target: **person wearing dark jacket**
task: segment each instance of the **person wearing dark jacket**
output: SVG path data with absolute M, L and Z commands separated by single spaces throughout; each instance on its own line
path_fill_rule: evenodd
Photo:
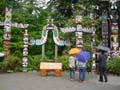
M 100 53 L 98 60 L 99 64 L 99 81 L 102 82 L 103 82 L 103 76 L 104 78 L 106 83 L 108 80 L 106 70 L 106 66 L 107 56 L 104 51 L 101 50 Z

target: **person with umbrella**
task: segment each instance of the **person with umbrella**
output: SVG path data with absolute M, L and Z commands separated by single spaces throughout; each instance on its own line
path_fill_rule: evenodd
M 77 54 L 77 58 L 78 62 L 77 60 L 77 65 L 79 69 L 78 68 L 79 72 L 79 78 L 80 82 L 84 82 L 86 77 L 85 75 L 86 71 L 86 64 L 87 62 L 90 58 L 90 53 L 87 51 L 81 50 L 83 51 L 81 51 Z
M 103 82 L 103 76 L 105 80 L 106 83 L 108 80 L 106 72 L 106 67 L 107 55 L 106 55 L 104 50 L 100 50 L 100 54 L 98 59 L 99 67 L 99 81 L 102 82 Z
M 76 55 L 79 51 L 80 52 L 81 49 L 79 48 L 71 48 L 68 52 L 69 56 L 70 55 L 69 59 L 69 63 L 70 73 L 70 79 L 73 80 L 74 80 L 75 76 L 75 72 L 76 60 Z

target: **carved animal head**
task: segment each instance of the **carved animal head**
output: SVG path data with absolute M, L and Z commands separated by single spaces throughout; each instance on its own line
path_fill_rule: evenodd
M 12 13 L 12 9 L 10 9 L 6 8 L 5 14 L 5 18 L 9 20 L 11 20 L 12 16 L 11 11 Z

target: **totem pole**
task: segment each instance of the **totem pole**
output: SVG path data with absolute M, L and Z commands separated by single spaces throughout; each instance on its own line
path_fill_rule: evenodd
M 119 55 L 119 50 L 118 35 L 118 15 L 117 4 L 116 6 L 117 1 L 120 1 L 118 0 L 98 0 L 101 1 L 108 1 L 109 2 L 109 6 L 111 7 L 107 7 L 110 9 L 108 11 L 104 10 L 102 13 L 102 37 L 103 41 L 102 39 L 102 45 L 106 47 L 109 47 L 110 49 L 109 55 L 113 58 L 117 55 Z
M 102 45 L 106 47 L 109 47 L 109 35 L 110 37 L 108 30 L 108 15 L 106 10 L 105 9 L 102 13 Z
M 82 28 L 79 23 L 81 22 L 82 16 L 76 16 L 76 18 L 75 18 L 76 20 L 75 21 L 76 21 L 76 32 L 75 32 L 75 36 L 76 36 L 76 47 L 81 48 L 82 49 L 83 46 L 83 39 L 82 40 L 83 32 L 81 30 L 78 29 L 82 29 Z M 81 28 L 80 27 L 81 27 Z
M 93 31 L 91 35 L 92 37 L 91 47 L 92 53 L 92 60 L 93 58 L 92 63 L 91 72 L 94 74 L 96 70 L 96 40 L 95 42 L 96 38 L 96 32 L 95 34 L 96 30 L 96 29 L 94 25 L 93 25 L 92 29 Z
M 25 31 L 24 34 L 24 41 L 23 39 L 24 43 L 23 56 L 23 71 L 25 71 L 26 73 L 27 69 L 27 62 L 28 48 L 28 38 L 27 29 L 29 25 L 28 24 L 24 24 L 20 23 L 21 24 L 16 23 L 12 23 L 11 20 L 12 16 L 11 11 L 12 13 L 12 9 L 10 9 L 6 8 L 5 19 L 6 20 L 2 23 L 0 23 L 0 26 L 4 26 L 4 35 L 3 36 L 4 40 L 4 44 L 3 47 L 4 45 L 5 56 L 8 56 L 10 53 L 9 47 L 10 43 L 11 35 L 11 27 L 14 27 L 23 29 Z
M 0 23 L 0 26 L 4 26 L 4 33 L 3 37 L 4 41 L 3 43 L 5 54 L 5 56 L 8 56 L 10 53 L 9 47 L 10 43 L 11 35 L 11 22 L 12 14 L 11 16 L 12 9 L 10 9 L 6 8 L 5 13 L 5 21 Z
M 46 25 L 43 27 L 41 39 L 31 40 L 30 41 L 30 45 L 42 45 L 42 57 L 46 56 L 45 55 L 45 44 L 47 40 L 48 32 L 51 31 L 53 32 L 53 38 L 55 45 L 56 43 L 55 48 L 55 62 L 57 59 L 58 54 L 57 56 L 58 50 L 58 46 L 64 46 L 64 42 L 65 41 L 61 40 L 60 41 L 59 34 L 57 26 L 54 25 L 53 20 L 54 19 L 47 19 L 47 25 Z
M 28 47 L 29 43 L 28 38 L 28 32 L 27 27 L 28 29 L 29 24 L 25 24 L 19 23 L 21 24 L 15 23 L 11 25 L 14 27 L 20 28 L 24 30 L 24 36 L 23 40 L 24 44 L 23 49 L 23 60 L 22 58 L 23 64 L 22 62 L 23 68 L 23 72 L 27 72 L 28 59 L 27 55 L 28 57 Z
M 23 64 L 22 62 L 23 66 L 23 72 L 27 72 L 28 58 L 27 59 L 28 53 L 28 47 L 29 43 L 28 38 L 28 32 L 27 27 L 28 29 L 29 24 L 25 24 L 19 23 L 21 24 L 15 23 L 13 23 L 12 26 L 18 28 L 20 28 L 24 30 L 24 36 L 23 40 L 24 44 L 23 49 L 23 60 L 22 58 Z
M 28 40 L 28 30 L 26 28 L 29 26 L 27 25 L 26 24 L 25 28 L 24 32 L 25 30 L 24 35 L 23 41 L 24 41 L 23 56 L 23 72 L 27 72 L 28 59 L 27 57 L 28 55 L 28 43 L 29 45 Z
M 82 40 L 83 33 L 90 33 L 91 35 L 91 39 L 92 39 L 91 44 L 92 56 L 92 61 L 93 59 L 92 64 L 92 66 L 91 71 L 94 72 L 96 68 L 96 62 L 95 64 L 96 56 L 96 42 L 95 44 L 96 37 L 96 33 L 95 35 L 96 29 L 94 25 L 93 24 L 92 28 L 89 28 L 83 27 L 79 24 L 78 23 L 77 27 L 72 27 L 60 28 L 61 32 L 65 33 L 74 32 L 75 32 L 76 42 L 76 46 L 77 48 L 81 48 L 82 50 L 83 44 L 83 38 Z M 67 47 L 66 43 L 65 44 Z
M 120 53 L 118 53 L 119 49 L 118 36 L 118 19 L 117 8 L 116 4 L 117 0 L 110 0 L 111 5 L 110 12 L 110 19 L 111 23 L 110 21 L 111 25 L 111 50 L 112 56 L 116 56 L 116 55 Z

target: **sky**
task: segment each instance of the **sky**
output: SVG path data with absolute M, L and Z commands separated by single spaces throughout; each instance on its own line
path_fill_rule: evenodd
M 51 0 L 45 0 L 47 2 Z
M 45 1 L 46 4 L 47 2 L 51 0 L 42 0 L 40 1 Z
M 47 6 L 47 2 L 51 0 L 37 0 L 36 2 L 38 7 L 45 6 L 42 8 L 46 8 Z

